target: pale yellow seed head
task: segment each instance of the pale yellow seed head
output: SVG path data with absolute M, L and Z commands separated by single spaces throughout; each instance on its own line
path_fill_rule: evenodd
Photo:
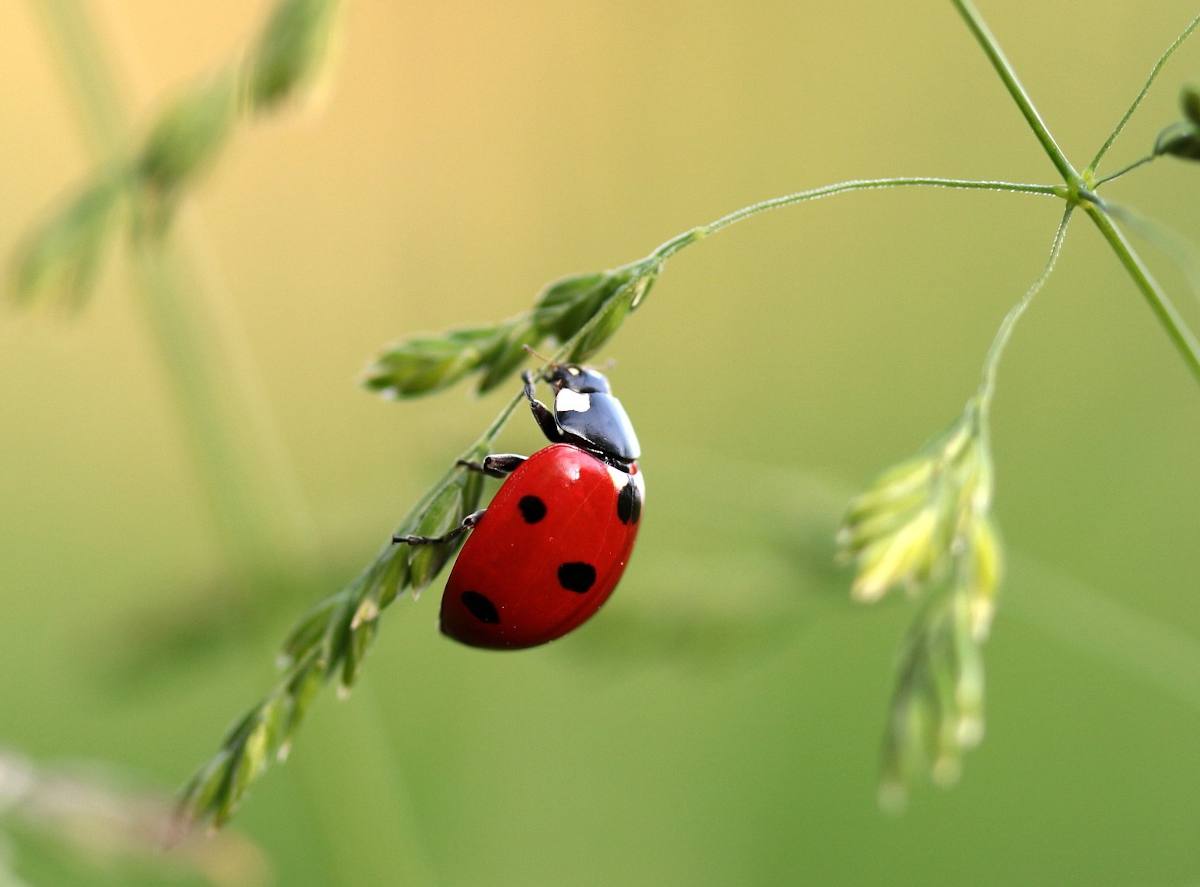
M 939 525 L 939 515 L 935 509 L 926 506 L 913 519 L 890 535 L 874 543 L 864 551 L 859 562 L 859 572 L 852 586 L 852 596 L 857 600 L 869 602 L 880 599 L 891 587 L 915 580 L 936 558 L 934 541 Z

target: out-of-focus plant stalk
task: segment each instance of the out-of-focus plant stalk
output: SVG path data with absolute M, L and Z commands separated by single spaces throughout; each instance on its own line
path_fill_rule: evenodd
M 209 837 L 197 833 L 180 835 L 169 798 L 123 787 L 94 766 L 72 768 L 78 772 L 49 770 L 38 767 L 21 755 L 0 746 L 0 819 L 20 823 L 24 828 L 42 834 L 99 869 L 111 869 L 126 860 L 157 864 L 166 870 L 190 871 L 215 887 L 254 887 L 271 881 L 268 862 L 260 847 L 234 832 Z M 25 884 L 7 872 L 0 858 L 0 887 Z
M 305 537 L 307 513 L 299 496 L 292 471 L 270 419 L 268 404 L 255 394 L 258 380 L 244 376 L 255 369 L 249 357 L 237 354 L 236 330 L 229 330 L 205 303 L 198 273 L 203 264 L 181 225 L 164 237 L 152 219 L 136 218 L 130 260 L 146 322 L 183 421 L 186 439 L 233 569 L 252 580 L 262 570 L 280 566 L 284 556 L 293 560 L 313 549 Z M 117 163 L 129 150 L 127 115 L 84 4 L 68 0 L 34 0 L 32 5 L 41 13 L 72 84 L 86 135 L 100 161 Z M 373 825 L 392 835 L 386 862 L 401 880 L 427 883 L 431 872 L 427 854 L 413 826 L 416 818 L 408 808 L 403 773 L 391 757 L 379 724 L 378 700 L 368 693 L 368 711 L 336 740 L 338 749 L 348 745 L 367 749 L 374 759 L 370 773 L 353 773 L 364 792 L 382 776 L 397 792 L 389 793 Z M 280 78 L 295 77 L 296 71 L 279 70 L 280 61 L 270 56 L 254 73 L 272 103 L 281 97 Z M 312 782 L 313 806 L 322 811 L 336 807 L 324 794 L 340 785 Z M 335 860 L 347 871 L 351 860 Z M 255 429 L 259 434 L 238 433 L 239 429 Z M 325 852 L 337 854 L 336 841 Z M 300 519 L 289 525 L 288 516 Z
M 268 439 L 277 439 L 268 403 L 254 395 L 256 386 L 242 378 L 253 362 L 239 356 L 197 284 L 195 251 L 188 243 L 148 234 L 137 236 L 129 255 L 141 310 L 185 431 L 183 435 L 231 570 L 244 579 L 273 566 L 282 554 L 294 555 L 310 550 L 306 513 L 279 446 L 266 453 L 256 434 L 239 433 L 239 429 L 265 430 Z M 117 164 L 129 148 L 129 125 L 126 110 L 85 4 L 63 0 L 39 0 L 31 5 L 43 20 L 70 84 L 86 138 L 100 162 Z

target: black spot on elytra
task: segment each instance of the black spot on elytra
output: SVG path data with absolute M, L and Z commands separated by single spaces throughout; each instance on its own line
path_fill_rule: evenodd
M 592 586 L 596 579 L 596 571 L 593 565 L 583 562 L 568 562 L 560 565 L 557 572 L 559 583 L 564 589 L 581 594 L 587 592 Z
M 531 495 L 526 495 L 521 498 L 518 503 L 518 507 L 525 522 L 531 524 L 539 522 L 546 516 L 547 508 L 543 500 L 537 496 Z
M 619 520 L 625 524 L 636 524 L 640 517 L 642 502 L 640 491 L 632 476 L 619 493 L 617 503 L 617 512 Z
M 461 598 L 462 602 L 471 614 L 484 623 L 494 625 L 500 622 L 499 614 L 494 604 L 484 595 L 475 591 L 469 590 L 462 593 Z

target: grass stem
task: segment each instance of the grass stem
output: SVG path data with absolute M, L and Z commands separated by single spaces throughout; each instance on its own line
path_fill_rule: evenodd
M 748 218 L 770 211 L 847 192 L 897 188 L 918 187 L 1009 192 L 1065 198 L 1067 193 L 1062 186 L 994 181 L 932 177 L 894 177 L 872 179 L 850 180 L 764 200 L 731 212 L 707 224 L 686 231 L 665 242 L 652 253 L 650 258 L 664 261 L 689 244 Z
M 1054 236 L 1047 261 L 1042 271 L 1018 302 L 1012 306 L 1003 319 L 995 335 L 985 358 L 979 396 L 980 408 L 986 413 L 994 392 L 999 363 L 1012 335 L 1016 325 L 1033 300 L 1045 285 L 1054 269 L 1064 244 L 1066 232 L 1075 207 L 1069 204 L 1064 213 Z
M 987 56 L 1047 154 L 1064 179 L 1070 184 L 1076 183 L 1080 177 L 1053 137 L 996 39 L 970 0 L 951 0 L 960 13 Z
M 1117 171 L 1097 180 L 1094 187 L 1098 187 L 1108 182 L 1115 180 L 1136 169 L 1154 160 L 1158 156 L 1154 154 L 1150 154 L 1131 163 Z

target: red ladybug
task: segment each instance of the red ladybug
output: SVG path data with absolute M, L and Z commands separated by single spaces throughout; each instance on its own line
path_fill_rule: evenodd
M 441 601 L 440 624 L 443 634 L 470 646 L 503 649 L 527 648 L 554 640 L 579 626 L 594 614 L 614 590 L 626 566 L 637 535 L 644 497 L 644 481 L 637 465 L 639 446 L 631 421 L 602 373 L 580 365 L 552 365 L 543 378 L 555 391 L 553 411 L 536 398 L 533 374 L 524 372 L 524 390 L 534 417 L 551 444 L 527 458 L 511 454 L 488 455 L 481 463 L 460 462 L 466 468 L 506 479 L 487 508 L 469 515 L 461 525 L 442 537 L 398 536 L 393 541 L 414 544 L 442 543 L 474 528 L 452 570 Z

